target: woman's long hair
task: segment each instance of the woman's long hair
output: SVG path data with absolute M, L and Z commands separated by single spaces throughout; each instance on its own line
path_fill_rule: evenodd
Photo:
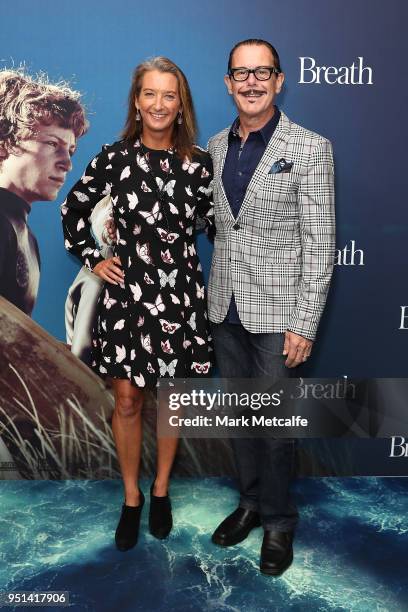
M 133 74 L 131 87 L 129 92 L 128 103 L 128 112 L 124 128 L 121 135 L 123 139 L 134 141 L 141 136 L 143 127 L 143 120 L 136 121 L 136 114 L 135 99 L 139 97 L 142 86 L 143 77 L 146 72 L 156 70 L 163 73 L 170 73 L 175 75 L 177 79 L 181 104 L 182 117 L 183 121 L 180 125 L 175 120 L 173 131 L 173 140 L 172 144 L 175 149 L 178 156 L 182 159 L 186 157 L 191 160 L 193 153 L 197 129 L 195 112 L 189 84 L 182 70 L 168 58 L 159 56 L 145 61 L 137 66 Z

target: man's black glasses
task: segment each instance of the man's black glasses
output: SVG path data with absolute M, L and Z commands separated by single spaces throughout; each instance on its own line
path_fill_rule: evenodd
M 254 69 L 250 69 L 243 67 L 231 68 L 229 74 L 235 81 L 246 81 L 251 73 L 254 74 L 256 79 L 261 81 L 265 81 L 270 79 L 273 73 L 276 74 L 280 74 L 280 72 L 277 68 L 273 67 L 263 66 L 259 66 Z

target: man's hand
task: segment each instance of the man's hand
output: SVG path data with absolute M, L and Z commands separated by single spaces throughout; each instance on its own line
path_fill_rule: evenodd
M 104 260 L 98 263 L 93 269 L 93 273 L 99 276 L 103 280 L 115 285 L 123 283 L 124 277 L 124 273 L 120 267 L 121 265 L 121 261 L 119 257 L 115 256 Z
M 288 355 L 284 365 L 290 368 L 296 367 L 307 360 L 311 353 L 313 342 L 293 332 L 287 330 L 285 333 L 285 340 L 284 344 L 283 355 Z
M 109 218 L 105 223 L 105 227 L 108 237 L 111 242 L 112 243 L 116 243 L 116 226 L 114 221 L 113 218 Z

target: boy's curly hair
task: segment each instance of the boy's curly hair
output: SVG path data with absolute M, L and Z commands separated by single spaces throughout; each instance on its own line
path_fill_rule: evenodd
M 74 90 L 65 82 L 51 84 L 45 74 L 41 73 L 35 77 L 30 76 L 21 68 L 12 70 L 6 69 L 0 71 L 0 165 L 11 153 L 18 152 L 21 141 L 30 137 L 35 136 L 38 125 L 49 125 L 56 122 L 62 128 L 72 129 L 77 139 L 87 131 L 89 124 L 85 115 L 85 110 L 80 101 L 80 93 Z

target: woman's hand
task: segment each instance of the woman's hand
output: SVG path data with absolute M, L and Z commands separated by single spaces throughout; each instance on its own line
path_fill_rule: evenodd
M 116 226 L 113 218 L 111 216 L 105 223 L 105 229 L 109 239 L 111 243 L 116 243 Z
M 124 277 L 124 271 L 118 266 L 121 266 L 121 259 L 117 256 L 115 256 L 104 260 L 100 262 L 94 267 L 92 271 L 103 280 L 115 285 L 123 283 Z

